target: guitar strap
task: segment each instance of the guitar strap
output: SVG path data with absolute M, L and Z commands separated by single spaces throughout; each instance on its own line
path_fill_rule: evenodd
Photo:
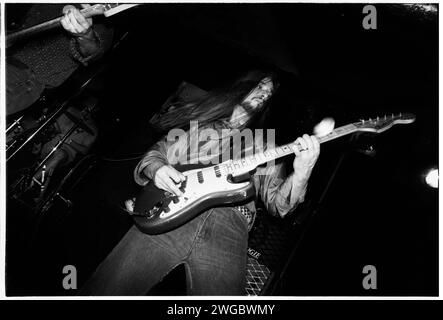
M 251 231 L 253 225 L 255 221 L 256 213 L 250 210 L 245 206 L 238 206 L 234 208 L 236 209 L 247 219 L 248 223 L 248 232 Z

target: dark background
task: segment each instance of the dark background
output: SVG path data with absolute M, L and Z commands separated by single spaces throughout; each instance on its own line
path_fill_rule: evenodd
M 132 223 L 117 206 L 136 189 L 132 180 L 132 170 L 138 161 L 136 157 L 144 152 L 157 138 L 147 125 L 148 120 L 183 80 L 208 90 L 252 68 L 273 68 L 280 74 L 281 86 L 273 101 L 268 127 L 276 128 L 278 142 L 288 142 L 307 132 L 325 116 L 334 117 L 337 126 L 380 115 L 409 111 L 417 116 L 414 124 L 397 126 L 377 136 L 361 136 L 353 141 L 343 138 L 323 145 L 319 162 L 310 183 L 312 210 L 316 209 L 287 269 L 273 294 L 285 296 L 312 295 L 436 295 L 438 291 L 438 190 L 425 185 L 424 176 L 438 161 L 438 18 L 437 13 L 400 5 L 377 5 L 377 30 L 365 30 L 362 26 L 364 4 L 147 4 L 106 20 L 121 34 L 128 31 L 127 37 L 105 59 L 107 67 L 95 88 L 101 96 L 101 110 L 97 118 L 101 132 L 94 151 L 99 157 L 98 165 L 91 171 L 72 195 L 76 209 L 56 222 L 47 222 L 39 232 L 44 235 L 36 244 L 37 249 L 19 254 L 20 258 L 10 260 L 8 294 L 70 294 L 61 290 L 62 267 L 67 264 L 76 265 L 81 284 L 124 234 Z M 362 288 L 362 270 L 365 265 L 375 265 L 378 273 L 378 290 L 367 291 Z M 342 155 L 342 161 L 330 187 L 325 188 Z M 9 249 L 14 252 L 21 250 L 11 241 Z M 27 274 L 30 265 L 34 267 L 33 276 Z M 371 154 L 364 153 L 371 146 L 376 149 Z M 315 204 L 323 193 L 321 207 Z

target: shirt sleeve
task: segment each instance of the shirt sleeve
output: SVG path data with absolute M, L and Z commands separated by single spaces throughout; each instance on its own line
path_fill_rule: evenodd
M 151 147 L 148 151 L 143 157 L 136 167 L 134 171 L 134 178 L 136 183 L 143 186 L 147 184 L 151 180 L 154 178 L 155 174 L 159 168 L 165 165 L 169 164 L 167 157 L 168 142 L 167 142 L 165 137 Z
M 283 162 L 279 161 L 274 164 L 270 163 L 263 167 L 259 167 L 254 175 L 254 183 L 257 194 L 264 204 L 267 210 L 271 215 L 283 217 L 288 213 L 294 211 L 298 205 L 303 202 L 306 192 L 307 184 L 305 184 L 298 196 L 292 194 L 292 175 L 286 176 L 286 170 Z
M 83 56 L 80 51 L 78 39 L 76 37 L 72 37 L 70 41 L 70 49 L 72 57 L 83 65 L 86 66 L 91 62 L 95 61 L 101 58 L 105 52 L 109 50 L 112 45 L 113 37 L 114 32 L 112 28 L 108 28 L 102 24 L 98 24 L 93 26 L 94 42 L 98 45 L 96 50 L 87 56 Z M 87 42 L 91 40 L 80 40 L 86 42 L 82 45 L 88 46 Z

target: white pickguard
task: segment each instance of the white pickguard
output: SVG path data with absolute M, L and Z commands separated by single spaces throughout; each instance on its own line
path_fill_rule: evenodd
M 170 211 L 161 213 L 159 218 L 166 218 L 173 215 L 205 197 L 209 197 L 217 193 L 221 192 L 225 193 L 231 191 L 235 193 L 247 186 L 250 182 L 232 183 L 227 180 L 227 175 L 222 173 L 220 177 L 217 177 L 212 167 L 202 168 L 182 172 L 187 178 L 186 186 L 184 195 L 180 197 L 177 203 L 170 202 L 169 207 Z M 202 171 L 204 182 L 200 183 L 198 180 L 197 172 Z

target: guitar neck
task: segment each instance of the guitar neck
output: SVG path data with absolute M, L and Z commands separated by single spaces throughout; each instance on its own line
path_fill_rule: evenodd
M 290 143 L 270 149 L 260 152 L 254 154 L 238 160 L 233 160 L 232 165 L 232 169 L 239 172 L 250 171 L 254 169 L 258 166 L 264 164 L 268 162 L 294 153 L 294 148 L 300 150 L 302 149 L 301 145 L 295 142 Z M 350 134 L 357 131 L 357 127 L 353 124 L 349 124 L 344 126 L 336 128 L 332 132 L 325 136 L 317 138 L 321 144 L 322 143 Z
M 9 47 L 18 41 L 29 37 L 41 32 L 47 31 L 59 26 L 63 16 L 59 17 L 42 23 L 11 34 L 6 36 L 6 47 Z M 90 7 L 79 10 L 85 18 L 90 18 L 91 16 L 98 15 L 102 14 L 104 9 L 106 9 L 105 5 L 101 4 L 97 4 Z

